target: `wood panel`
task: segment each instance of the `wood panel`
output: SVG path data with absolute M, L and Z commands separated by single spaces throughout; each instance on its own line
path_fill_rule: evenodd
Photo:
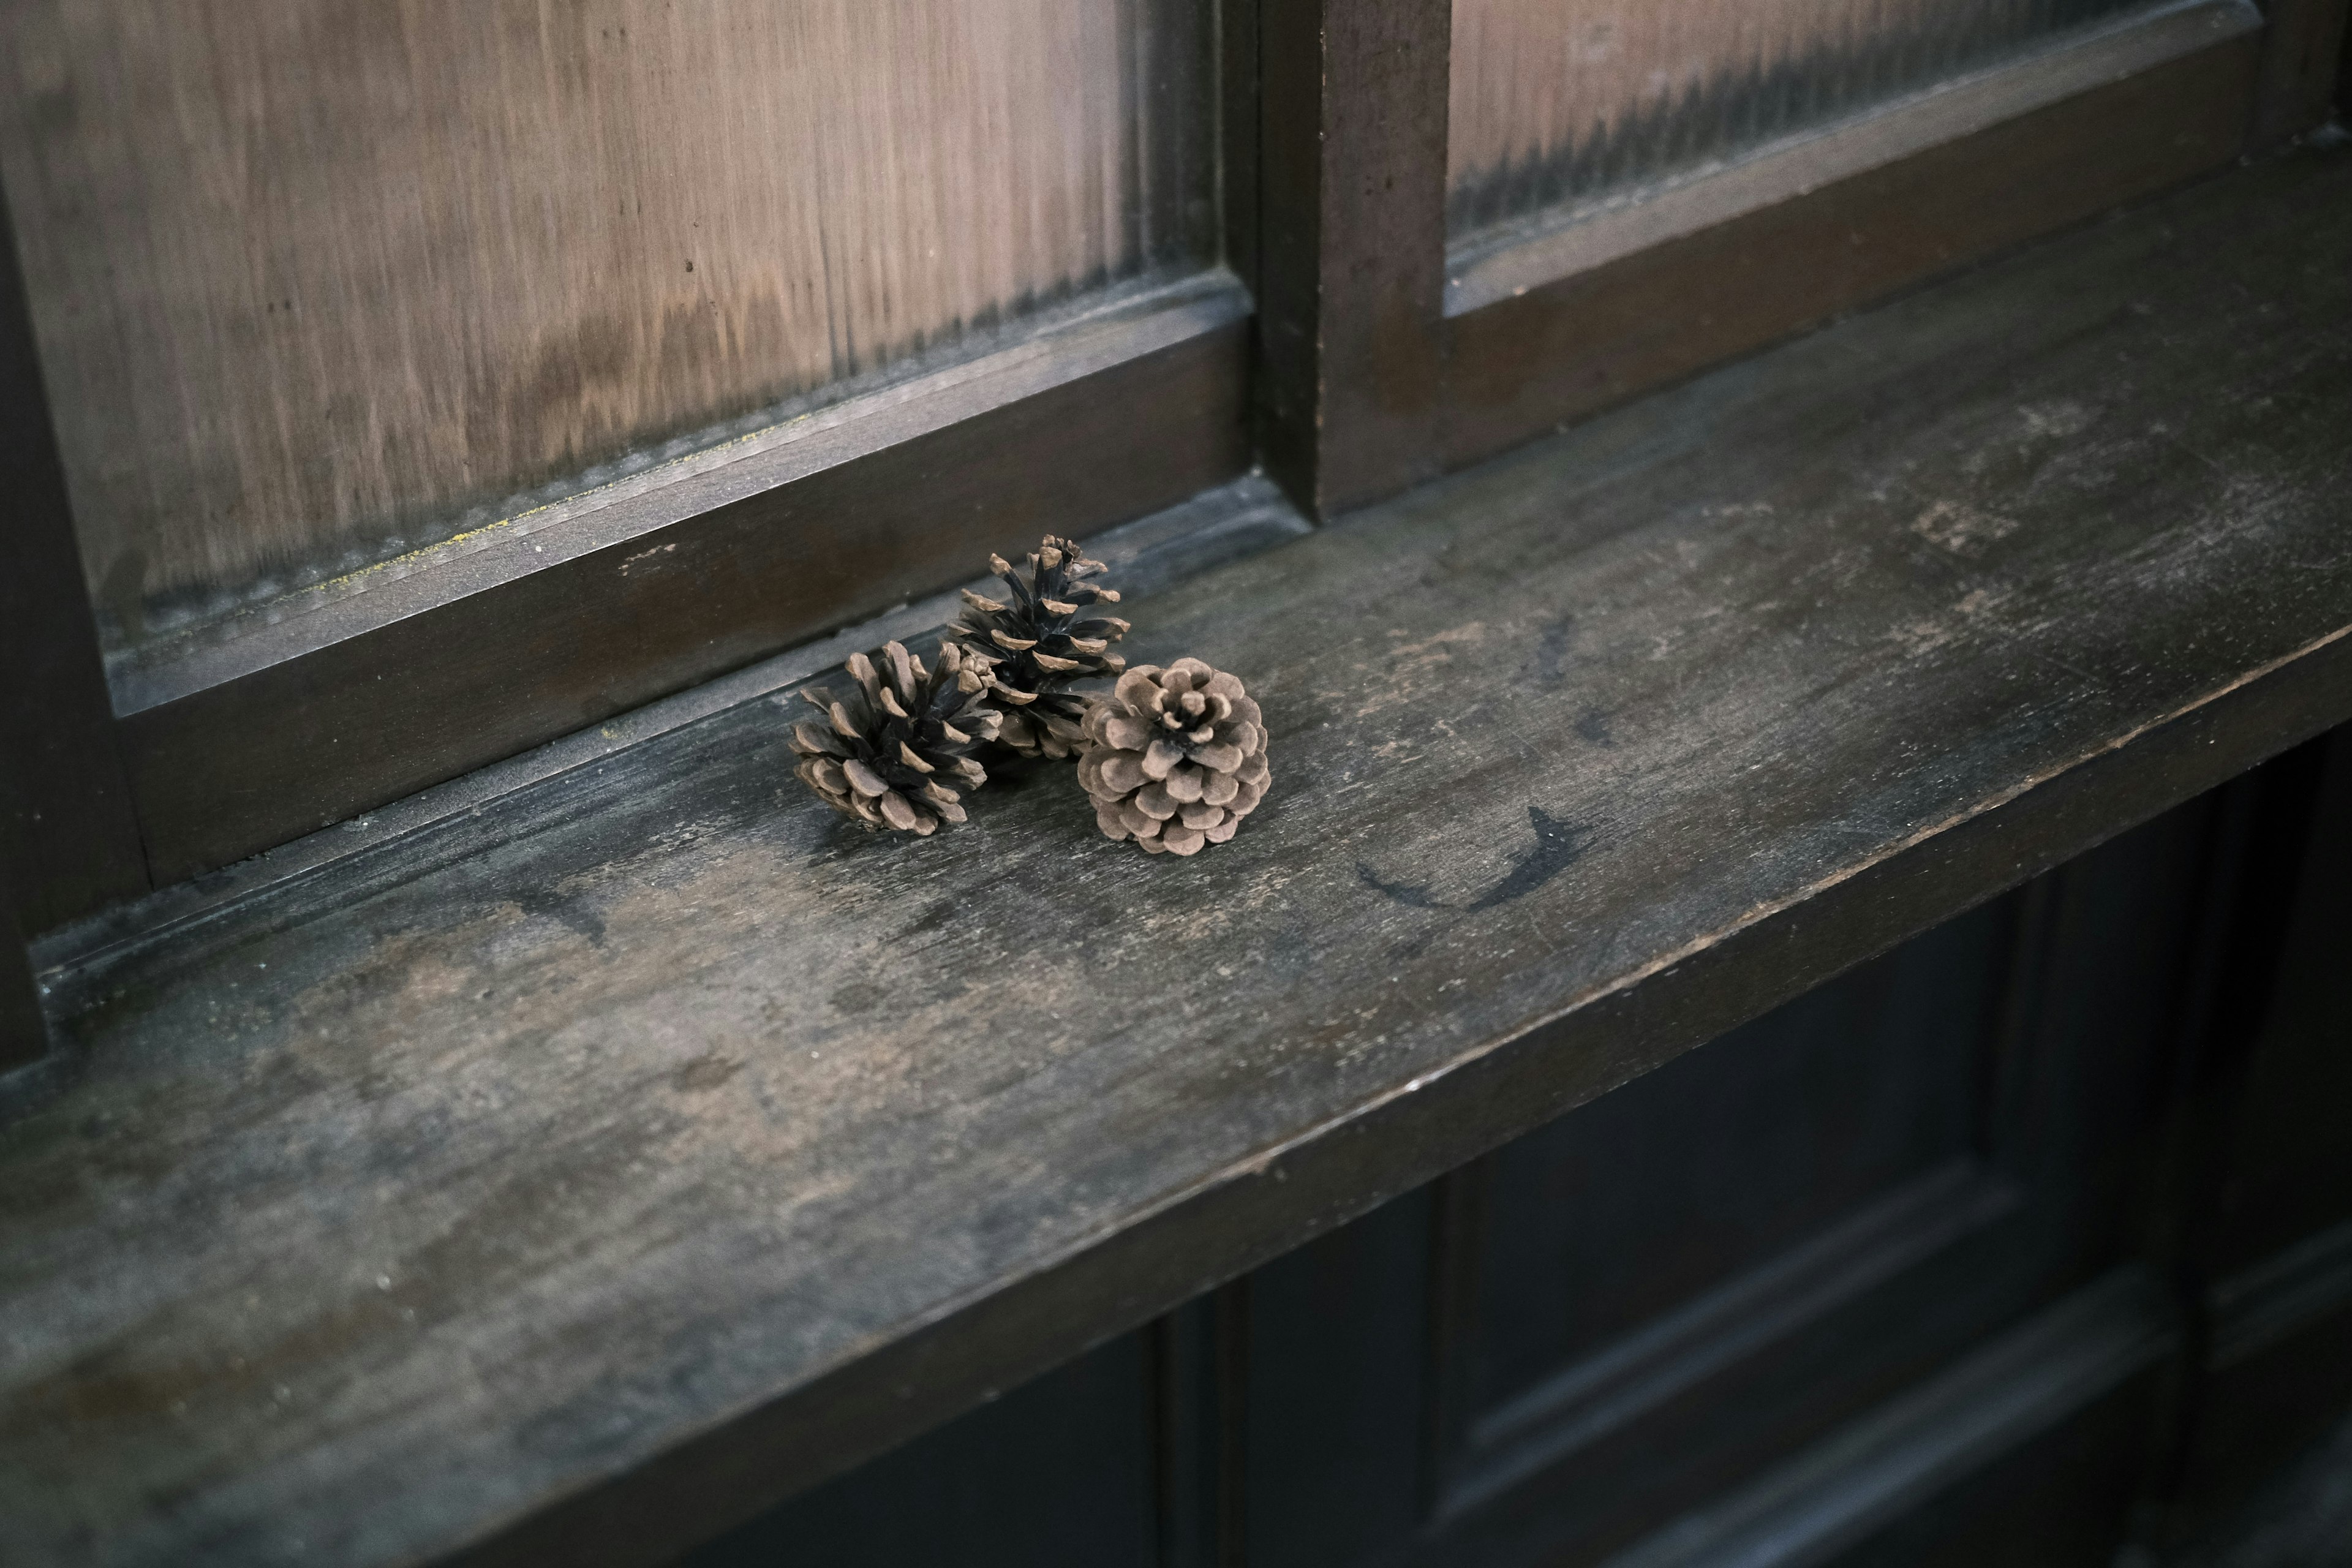
M 1957 1568 L 1992 1560 L 2057 1568 L 2108 1563 L 2123 1534 L 2140 1477 L 2141 1436 L 2155 1401 L 2156 1368 L 2178 1339 L 2166 1300 L 2146 1271 L 2126 1268 L 2084 1288 L 1969 1354 L 1954 1367 L 1831 1434 L 1772 1470 L 1609 1561 L 1609 1568 L 1727 1568 L 1731 1564 L 1835 1564 L 1837 1568 Z
M 0 1380 L 0 1550 L 14 1563 L 155 1563 L 341 1561 L 656 1561 L 1595 1097 L 2352 713 L 2352 461 L 2336 413 L 2352 365 L 2352 300 L 2334 263 L 2352 248 L 2352 159 L 2315 153 L 2266 163 L 1895 305 L 1153 598 L 1130 644 L 1138 659 L 1189 649 L 1244 674 L 1274 726 L 1278 788 L 1233 844 L 1174 866 L 1097 837 L 1064 773 L 991 787 L 966 829 L 910 844 L 845 828 L 789 778 L 783 707 L 744 704 L 195 928 L 51 980 L 70 1055 L 0 1085 L 0 1318 L 16 1337 Z
M 2136 1208 L 2112 1173 L 2146 1168 L 2161 1116 L 2168 1028 L 2210 811 L 2198 802 L 2083 858 L 2010 901 L 1951 923 L 1489 1157 L 1464 1242 L 1440 1236 L 1455 1309 L 1436 1352 L 1440 1490 L 1419 1529 L 1415 1560 L 1436 1563 L 1686 1560 L 1673 1541 L 1788 1455 L 1866 1412 L 2119 1259 L 2136 1231 Z M 1820 1484 L 1868 1487 L 1860 1474 Z
M 2343 960 L 2352 913 L 2352 736 L 2340 733 L 2280 759 L 2233 789 L 2234 840 L 2212 876 L 2209 995 L 2185 1026 L 2187 1090 L 2166 1243 L 2183 1296 L 2196 1307 L 2195 1365 L 2179 1391 L 2181 1431 L 2162 1477 L 2163 1521 L 2173 1537 L 2227 1512 L 2273 1467 L 2339 1417 L 2352 1394 L 2352 1174 L 2342 1111 L 2352 1098 L 2352 991 Z
M 981 1410 L 678 1559 L 675 1568 L 778 1568 L 790 1563 L 835 1568 L 907 1568 L 951 1563 L 974 1568 L 1033 1568 L 1048 1563 L 1105 1568 L 1188 1568 L 1161 1557 L 1156 1472 L 1167 1435 L 1158 1420 L 1152 1336 L 1149 1331 L 1127 1334 L 992 1402 Z
M 1825 1521 L 1817 1513 L 1780 1538 L 1787 1562 L 1811 1547 L 1829 1568 L 1977 1568 L 1990 1563 L 2032 1564 L 2039 1568 L 2091 1568 L 2114 1562 L 2145 1485 L 2147 1434 L 2158 1416 L 2160 1370 L 2149 1367 L 2060 1418 L 2046 1430 L 2000 1433 L 2011 1447 L 1923 1499 L 1901 1495 L 1890 1500 L 1898 1516 L 1856 1531 L 1864 1538 L 1828 1553 L 1820 1553 Z M 2112 1330 L 2119 1339 L 2139 1327 L 2126 1317 Z M 1997 1390 L 2015 1405 L 2026 1387 Z M 1797 1500 L 1800 1507 L 1823 1500 L 1809 1496 Z M 1868 1484 L 1866 1472 L 1849 1480 Z
M 1296 1568 L 1592 1563 L 1696 1565 L 1761 1549 L 1767 1561 L 1972 1561 L 1956 1545 L 2014 1535 L 2104 1562 L 2145 1468 L 2155 1360 L 2171 1330 L 2166 1298 L 2144 1269 L 2069 1292 L 2132 1232 L 2127 1205 L 2075 1212 L 2103 1165 L 2147 1162 L 2148 1085 L 2168 1075 L 2164 1007 L 2118 1017 L 2112 1004 L 2138 991 L 2170 1000 L 2185 984 L 2176 949 L 2196 921 L 2199 868 L 2217 812 L 2202 800 L 1846 976 L 1250 1275 L 1243 1281 L 1012 1394 L 685 1558 L 691 1568 L 797 1559 L 904 1568 L 938 1559 L 1038 1561 L 1081 1527 L 1107 1563 L 1156 1532 L 1164 1568 L 1256 1562 Z M 1163 1481 L 1149 1500 L 1129 1481 L 1140 1433 L 1134 1368 L 1148 1350 L 1160 1359 L 1151 1444 Z M 2003 1117 L 1984 1102 L 2022 1097 L 2063 1104 L 2057 1116 Z M 1983 1140 L 2054 1142 L 2061 1158 Z
M 2345 965 L 2345 933 L 2352 929 L 2352 737 L 2339 735 L 2299 761 L 2309 773 L 2307 805 L 2298 812 L 2294 781 L 2284 779 L 2266 806 L 2291 838 L 2262 847 L 2287 863 L 2257 868 L 2248 916 L 2273 915 L 2277 942 L 2260 968 L 2259 1009 L 2241 1007 L 2217 1019 L 2209 1047 L 2226 1056 L 2219 1070 L 2236 1081 L 2211 1193 L 2215 1206 L 2203 1229 L 2205 1267 L 2216 1277 L 2235 1272 L 2352 1219 L 2352 1174 L 2341 1110 L 2352 1101 L 2352 972 Z
M 122 641 L 482 524 L 623 456 L 942 345 L 989 341 L 998 322 L 1157 264 L 1200 265 L 1214 248 L 1205 17 L 1195 0 L 853 0 L 681 6 L 648 0 L 547 6 L 527 1 L 150 6 L 44 0 L 6 9 L 0 168 L 22 213 L 26 268 L 89 575 Z
M 2242 148 L 2258 58 L 2258 40 L 2246 37 L 1891 164 L 1450 321 L 1448 464 L 1462 465 L 1964 263 L 2228 163 Z
M 0 901 L 0 1073 L 32 1063 L 45 1055 L 48 1045 L 47 1026 L 37 981 L 23 933 L 13 910 Z M 0 870 L 0 894 L 14 891 L 5 870 Z
M 1474 1426 L 1489 1426 L 1586 1351 L 1618 1341 L 1730 1276 L 1762 1265 L 1873 1199 L 1974 1156 L 2006 963 L 2006 910 L 1993 910 L 1945 928 L 1711 1045 L 1708 1055 L 1659 1074 L 1492 1157 L 1485 1226 L 1491 1237 L 1474 1266 L 1477 1350 L 1467 1376 Z M 1643 1240 L 1671 1234 L 1687 1247 L 1679 1254 L 1646 1249 Z

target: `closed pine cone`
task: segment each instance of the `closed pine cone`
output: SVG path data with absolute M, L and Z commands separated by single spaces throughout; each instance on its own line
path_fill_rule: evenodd
M 1007 588 L 1003 602 L 965 590 L 963 618 L 950 634 L 970 651 L 991 658 L 997 701 L 1005 710 L 999 742 L 1022 755 L 1063 759 L 1083 750 L 1082 721 L 1091 699 L 1070 689 L 1076 682 L 1118 675 L 1126 668 L 1122 658 L 1107 650 L 1129 629 L 1129 623 L 1118 617 L 1087 616 L 1087 606 L 1118 602 L 1118 593 L 1084 581 L 1107 570 L 1103 563 L 1085 557 L 1079 546 L 1070 540 L 1047 535 L 1024 571 L 993 555 L 990 563 Z
M 1139 666 L 1122 675 L 1110 696 L 1097 701 L 1087 713 L 1084 730 L 1090 745 L 1079 764 L 1078 776 L 1092 798 L 1102 832 L 1113 839 L 1133 838 L 1147 852 L 1192 856 L 1205 844 L 1225 842 L 1262 797 L 1270 782 L 1262 712 L 1236 678 L 1188 657 L 1165 668 Z
M 944 822 L 962 823 L 967 817 L 959 795 L 985 783 L 987 774 L 970 752 L 997 735 L 1002 715 L 987 705 L 989 663 L 949 643 L 929 669 L 895 640 L 879 650 L 882 671 L 865 654 L 854 654 L 845 664 L 856 688 L 839 700 L 828 690 L 804 690 L 803 696 L 826 714 L 826 724 L 797 723 L 791 744 L 803 760 L 794 771 L 826 803 L 870 830 L 884 827 L 929 837 Z

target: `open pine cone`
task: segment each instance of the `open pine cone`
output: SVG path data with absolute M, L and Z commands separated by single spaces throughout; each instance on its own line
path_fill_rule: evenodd
M 990 691 L 988 661 L 949 643 L 929 669 L 895 640 L 879 650 L 883 672 L 864 654 L 852 655 L 845 667 L 857 687 L 844 700 L 824 690 L 804 690 L 803 696 L 826 714 L 827 724 L 797 723 L 791 744 L 803 759 L 795 771 L 827 804 L 871 829 L 886 826 L 928 837 L 944 821 L 961 823 L 967 818 L 959 795 L 985 783 L 987 774 L 970 752 L 997 735 L 1003 715 L 986 704 Z
M 1090 746 L 1079 763 L 1078 777 L 1092 798 L 1102 832 L 1115 840 L 1131 837 L 1146 851 L 1192 855 L 1205 844 L 1228 840 L 1270 784 L 1262 712 L 1236 678 L 1188 657 L 1165 668 L 1139 666 L 1122 675 L 1110 696 L 1095 701 L 1083 726 Z
M 1065 759 L 1083 749 L 1082 723 L 1089 699 L 1070 689 L 1078 681 L 1118 675 L 1125 660 L 1107 648 L 1129 631 L 1129 623 L 1113 616 L 1078 618 L 1091 604 L 1118 602 L 1118 593 L 1083 581 L 1108 569 L 1101 563 L 1085 558 L 1077 543 L 1048 535 L 1024 572 L 996 555 L 990 562 L 1009 590 L 1009 603 L 965 591 L 966 611 L 951 635 L 969 650 L 992 659 L 996 699 L 1005 708 L 999 742 L 1024 755 Z

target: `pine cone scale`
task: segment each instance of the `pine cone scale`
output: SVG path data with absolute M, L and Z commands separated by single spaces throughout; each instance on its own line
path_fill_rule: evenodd
M 1118 595 L 1087 580 L 1107 569 L 1070 541 L 1048 535 L 1023 569 L 992 554 L 991 566 L 1005 585 L 1005 599 L 963 591 L 965 610 L 952 635 L 970 651 L 991 656 L 997 700 L 1007 708 L 997 741 L 1021 755 L 1068 758 L 1079 755 L 1088 743 L 1083 727 L 1089 699 L 1071 689 L 1080 681 L 1119 675 L 1125 661 L 1107 650 L 1129 627 L 1115 617 L 1077 618 L 1093 604 L 1116 602 Z
M 1099 828 L 1113 839 L 1132 838 L 1148 852 L 1190 856 L 1210 843 L 1226 843 L 1262 797 L 1271 775 L 1265 758 L 1267 738 L 1261 714 L 1236 679 L 1194 659 L 1181 659 L 1165 669 L 1139 666 L 1122 674 L 1109 697 L 1097 702 L 1087 717 L 1086 731 L 1093 744 L 1077 769 L 1080 782 L 1093 799 Z
M 812 689 L 803 698 L 825 714 L 830 732 L 805 722 L 793 725 L 790 744 L 802 759 L 794 771 L 826 804 L 862 825 L 929 836 L 943 824 L 967 820 L 957 787 L 973 788 L 985 782 L 986 773 L 967 752 L 997 734 L 1003 716 L 985 702 L 990 692 L 986 660 L 950 644 L 929 668 L 896 641 L 878 650 L 881 668 L 865 654 L 853 655 L 845 667 L 855 689 L 846 697 Z

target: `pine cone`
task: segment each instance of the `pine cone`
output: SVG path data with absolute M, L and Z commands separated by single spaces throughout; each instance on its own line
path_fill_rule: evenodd
M 1006 708 L 999 742 L 1024 755 L 1064 759 L 1083 750 L 1082 724 L 1090 699 L 1069 689 L 1078 681 L 1119 675 L 1125 660 L 1107 648 L 1128 632 L 1130 624 L 1116 617 L 1077 618 L 1089 604 L 1118 602 L 1119 594 L 1082 581 L 1107 570 L 1102 563 L 1087 559 L 1075 542 L 1047 535 L 1024 574 L 997 555 L 990 563 L 1010 591 L 1010 604 L 964 591 L 967 608 L 951 635 L 970 651 L 992 659 L 997 700 Z
M 1271 783 L 1261 710 L 1237 679 L 1188 657 L 1165 668 L 1142 665 L 1124 673 L 1110 696 L 1094 702 L 1084 728 L 1090 747 L 1079 763 L 1078 777 L 1093 799 L 1099 825 L 1113 840 L 1132 837 L 1145 851 L 1192 855 L 1205 844 L 1227 841 Z
M 942 647 L 931 670 L 895 640 L 879 650 L 887 681 L 865 654 L 853 654 L 845 665 L 857 688 L 841 701 L 825 690 L 804 690 L 803 696 L 826 714 L 829 724 L 796 723 L 791 744 L 803 759 L 795 771 L 827 804 L 871 829 L 886 826 L 922 836 L 933 834 L 942 820 L 961 824 L 967 817 L 958 795 L 983 784 L 988 775 L 970 752 L 997 735 L 1002 715 L 988 705 L 989 663 L 950 644 Z

